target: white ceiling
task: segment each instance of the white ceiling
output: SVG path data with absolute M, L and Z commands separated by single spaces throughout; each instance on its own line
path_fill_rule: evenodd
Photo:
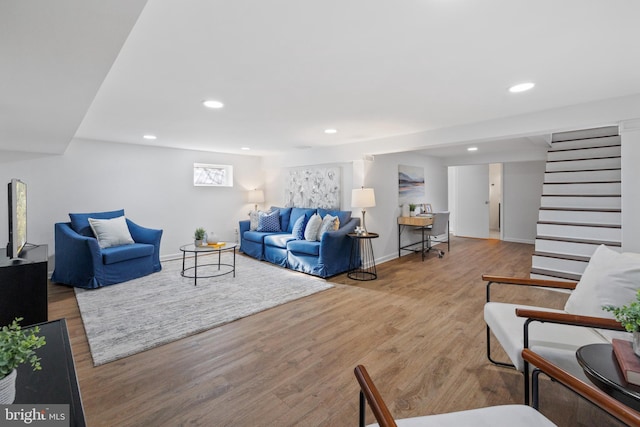
M 282 153 L 301 147 L 319 147 L 351 143 L 444 128 L 640 93 L 640 50 L 637 43 L 640 38 L 640 2 L 633 0 L 402 0 L 268 0 L 149 0 L 140 14 L 142 2 L 117 1 L 118 6 L 109 8 L 102 1 L 66 0 L 46 11 L 32 10 L 40 19 L 35 26 L 29 16 L 10 27 L 0 41 L 2 57 L 8 59 L 13 76 L 0 75 L 5 86 L 14 81 L 21 91 L 0 104 L 3 122 L 12 123 L 10 131 L 4 132 L 0 148 L 57 152 L 56 136 L 65 147 L 72 137 L 254 155 Z M 537 84 L 529 93 L 509 94 L 509 85 L 530 80 Z M 222 110 L 207 110 L 200 103 L 206 99 L 216 99 L 226 103 Z M 0 24 L 10 21 L 4 10 L 24 1 L 4 0 L 2 6 Z M 133 28 L 116 58 L 112 51 L 128 28 Z M 77 70 L 60 85 L 55 69 Z M 30 34 L 13 50 L 13 32 Z M 27 73 L 20 73 L 25 60 L 42 64 Z M 55 57 L 46 57 L 48 46 L 55 41 Z M 23 101 L 43 101 L 46 108 L 37 108 Z M 154 142 L 141 139 L 144 134 L 158 135 Z M 324 128 L 338 128 L 336 135 L 326 135 Z M 50 118 L 67 115 L 63 124 Z M 78 93 L 83 102 L 69 102 Z M 47 0 L 30 1 L 46 6 Z

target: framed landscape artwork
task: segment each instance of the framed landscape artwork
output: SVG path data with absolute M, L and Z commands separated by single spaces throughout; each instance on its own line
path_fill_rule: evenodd
M 416 201 L 424 199 L 425 195 L 425 179 L 424 168 L 422 167 L 399 165 L 398 168 L 398 186 L 399 190 L 398 199 L 400 205 L 407 203 L 416 203 Z

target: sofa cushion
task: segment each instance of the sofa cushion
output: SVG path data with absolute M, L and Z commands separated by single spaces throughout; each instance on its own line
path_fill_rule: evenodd
M 279 210 L 276 210 L 269 213 L 261 212 L 259 218 L 259 222 L 258 227 L 256 231 L 261 232 L 280 232 L 280 219 Z
M 317 214 L 313 214 L 307 223 L 305 228 L 304 235 L 305 240 L 312 241 L 317 240 L 318 232 L 322 224 L 322 218 Z
M 288 242 L 295 239 L 294 235 L 288 234 L 271 234 L 264 237 L 264 244 L 268 246 L 272 246 L 282 248 L 286 248 Z
M 139 258 L 153 255 L 154 251 L 154 246 L 150 244 L 134 243 L 135 244 L 110 247 L 102 250 L 103 263 L 106 265 L 137 258 Z
M 320 248 L 320 242 L 316 241 L 296 240 L 292 240 L 287 243 L 287 250 L 298 253 L 302 253 L 315 256 L 319 256 Z
M 271 233 L 267 233 L 255 231 L 247 231 L 243 234 L 243 238 L 248 241 L 261 244 L 264 242 L 264 238 L 269 235 Z
M 290 216 L 289 226 L 287 231 L 292 232 L 293 226 L 297 220 L 301 216 L 305 216 L 307 221 L 315 212 L 316 214 L 316 209 L 310 208 L 299 208 L 293 207 Z
M 610 249 L 604 245 L 600 245 L 593 254 L 578 284 L 566 302 L 565 309 L 567 313 L 598 317 L 614 318 L 613 313 L 602 310 L 603 306 L 612 305 L 617 307 L 627 305 L 636 299 L 636 294 L 640 286 L 640 254 L 630 253 L 619 253 Z
M 292 208 L 290 207 L 285 208 L 283 207 L 272 206 L 270 211 L 279 210 L 280 214 L 280 229 L 283 231 L 289 231 L 290 226 L 289 224 L 290 220 L 290 216 Z
M 78 234 L 88 237 L 94 237 L 94 236 L 89 223 L 88 218 L 101 219 L 110 219 L 126 215 L 123 208 L 119 210 L 91 213 L 69 213 L 71 228 Z
M 328 214 L 339 217 L 339 227 L 340 227 L 348 223 L 352 215 L 352 211 L 329 210 L 320 208 L 317 213 L 323 218 Z
M 301 215 L 296 221 L 292 229 L 292 234 L 295 239 L 299 240 L 303 240 L 304 238 L 304 233 L 307 222 L 307 219 L 305 215 Z
M 323 219 L 320 227 L 318 232 L 317 239 L 319 242 L 322 238 L 323 234 L 329 231 L 334 231 L 339 229 L 340 222 L 338 217 L 327 214 Z
M 123 245 L 129 245 L 135 243 L 131 235 L 124 216 L 120 216 L 112 219 L 102 219 L 88 218 L 90 226 L 101 248 L 106 248 Z

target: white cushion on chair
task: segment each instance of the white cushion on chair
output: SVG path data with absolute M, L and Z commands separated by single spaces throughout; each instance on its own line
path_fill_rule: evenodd
M 549 323 L 533 322 L 529 325 L 529 348 L 573 374 L 585 378 L 577 363 L 575 352 L 581 346 L 594 343 L 607 343 L 608 341 L 594 329 L 590 328 Z M 540 310 L 551 312 L 564 313 L 564 311 L 546 308 L 496 302 L 485 303 L 484 312 L 484 319 L 512 362 L 519 371 L 524 371 L 524 362 L 521 355 L 524 345 L 524 325 L 526 318 L 517 317 L 515 313 L 517 308 Z
M 398 427 L 462 427 L 466 426 L 481 427 L 498 427 L 502 426 L 517 427 L 537 427 L 556 426 L 542 414 L 531 407 L 523 405 L 503 405 L 450 413 L 395 420 Z M 378 426 L 378 424 L 373 424 L 370 426 Z

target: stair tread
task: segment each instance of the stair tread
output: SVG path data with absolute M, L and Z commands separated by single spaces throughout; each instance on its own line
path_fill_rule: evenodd
M 567 194 L 542 194 L 541 198 L 542 197 L 621 197 L 621 194 Z
M 551 160 L 547 160 L 547 163 L 568 162 L 581 161 L 593 160 L 612 159 L 616 158 L 620 158 L 622 157 L 618 155 L 616 156 L 605 156 L 593 157 L 583 158 L 567 159 Z
M 553 147 L 553 146 L 549 148 L 548 152 L 554 153 L 561 152 L 573 151 L 584 150 L 604 148 L 617 147 L 621 147 L 621 143 L 611 143 L 613 144 L 603 145 L 590 146 L 580 147 L 569 148 Z M 566 141 L 556 141 L 559 142 L 568 142 Z M 575 140 L 569 140 L 572 141 L 577 141 Z
M 531 274 L 536 274 L 553 277 L 576 281 L 580 281 L 581 275 L 570 273 L 558 271 L 543 269 L 536 268 L 532 268 L 530 271 Z
M 622 225 L 618 224 L 613 224 L 591 223 L 585 223 L 561 221 L 538 221 L 537 224 L 550 225 L 574 226 L 584 227 L 603 228 L 611 228 L 620 229 Z
M 621 242 L 600 240 L 586 239 L 559 237 L 542 235 L 538 235 L 535 239 L 563 242 L 574 243 L 587 244 L 598 245 L 603 244 L 607 246 L 617 247 L 621 247 Z
M 590 212 L 613 213 L 621 213 L 621 209 L 617 208 L 593 208 L 571 207 L 539 207 L 540 210 L 563 211 L 569 211 Z
M 536 251 L 532 254 L 535 256 L 539 256 L 568 260 L 586 262 L 590 261 L 590 257 L 586 256 L 573 255 L 569 254 L 556 253 L 540 251 Z
M 551 182 L 546 182 L 546 181 L 542 184 L 549 185 L 557 185 L 578 184 L 617 184 L 621 183 L 621 180 L 603 180 L 599 181 L 573 181 Z
M 622 169 L 620 168 L 593 168 L 591 169 L 584 169 L 576 170 L 572 169 L 568 170 L 561 170 L 545 171 L 545 173 L 560 173 L 581 172 L 587 172 L 608 171 L 618 171 Z

